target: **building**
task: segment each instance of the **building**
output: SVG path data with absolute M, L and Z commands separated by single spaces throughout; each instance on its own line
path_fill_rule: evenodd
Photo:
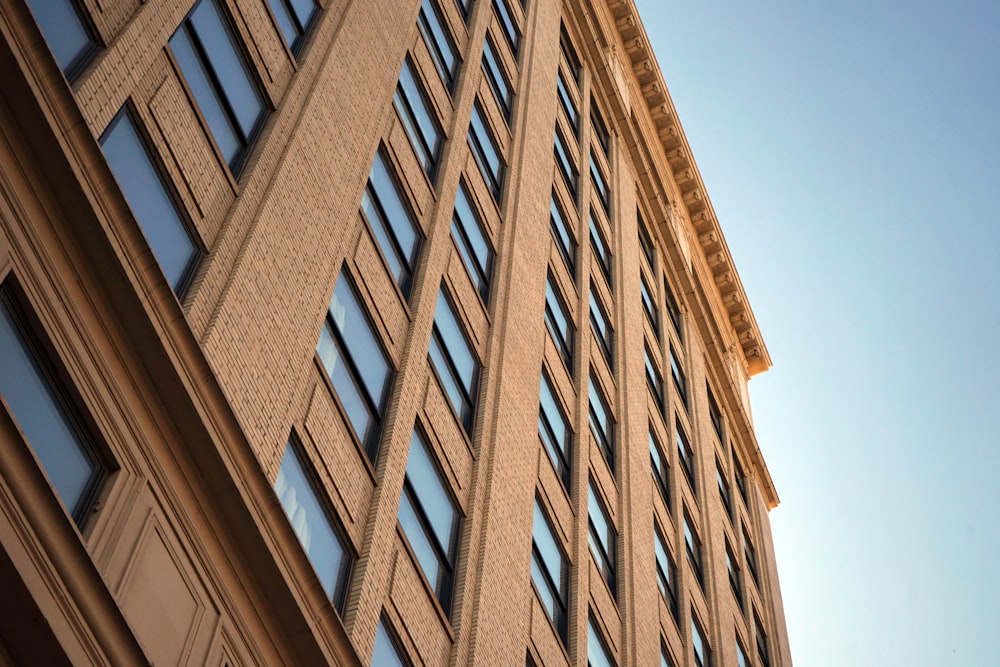
M 779 500 L 753 433 L 747 390 L 749 377 L 770 367 L 768 354 L 633 3 L 629 0 L 11 0 L 0 4 L 0 586 L 0 664 L 313 665 L 791 665 L 768 517 Z

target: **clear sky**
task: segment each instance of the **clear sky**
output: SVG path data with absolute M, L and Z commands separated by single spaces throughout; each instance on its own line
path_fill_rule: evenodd
M 797 667 L 1000 666 L 1000 496 L 998 299 L 1000 283 L 1000 2 L 847 0 L 835 3 L 638 0 L 639 9 L 775 366 L 750 382 L 757 435 L 782 502 L 771 514 L 792 655 Z

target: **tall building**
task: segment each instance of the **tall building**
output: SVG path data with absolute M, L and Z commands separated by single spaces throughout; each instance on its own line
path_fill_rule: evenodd
M 771 362 L 632 0 L 7 0 L 0 13 L 0 665 L 635 665 L 787 667 L 791 665 L 768 516 L 779 500 L 754 435 L 746 383 Z

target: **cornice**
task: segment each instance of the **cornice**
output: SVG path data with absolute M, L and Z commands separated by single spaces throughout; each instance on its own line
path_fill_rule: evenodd
M 772 363 L 717 217 L 679 120 L 637 9 L 633 0 L 605 0 L 613 18 L 627 59 L 639 88 L 680 195 L 680 204 L 686 212 L 694 231 L 694 236 L 706 260 L 723 309 L 737 338 L 750 376 L 766 371 Z

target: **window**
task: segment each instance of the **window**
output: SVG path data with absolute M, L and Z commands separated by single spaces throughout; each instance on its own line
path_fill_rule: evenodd
M 743 467 L 740 462 L 734 451 L 733 458 L 733 463 L 736 483 L 737 487 L 745 505 L 749 507 L 747 492 L 747 481 L 746 474 Z
M 675 330 L 679 338 L 683 341 L 683 331 L 680 311 L 672 291 L 665 277 L 663 278 L 664 290 L 666 301 L 667 312 L 673 324 Z
M 736 637 L 737 666 L 738 667 L 751 667 L 751 664 L 747 657 L 746 652 L 738 635 Z
M 761 667 L 769 667 L 770 663 L 768 646 L 767 641 L 767 637 L 760 619 L 755 609 L 754 617 L 755 634 L 757 653 Z
M 612 281 L 611 258 L 609 247 L 591 212 L 590 219 L 590 238 L 593 251 L 598 261 L 598 264 L 610 287 L 612 287 Z
M 462 16 L 466 23 L 468 23 L 471 7 L 473 0 L 456 0 L 456 4 L 461 12 Z
M 405 652 L 399 648 L 399 643 L 394 633 L 390 631 L 389 627 L 384 617 L 379 620 L 377 628 L 371 665 L 381 667 L 410 667 L 410 662 L 404 658 Z
M 329 514 L 326 504 L 317 489 L 312 472 L 307 469 L 305 460 L 291 438 L 285 450 L 274 488 L 280 502 L 328 597 L 339 607 L 342 602 L 350 568 L 351 560 Z
M 59 374 L 50 362 L 52 358 L 36 338 L 25 314 L 18 306 L 8 284 L 0 286 L 0 395 L 31 448 L 60 500 L 78 525 L 82 526 L 93 504 L 97 490 L 106 472 L 66 386 L 59 379 Z
M 732 507 L 730 487 L 723 471 L 720 462 L 716 459 L 717 483 L 719 489 L 720 497 L 728 515 L 732 517 Z
M 597 627 L 593 616 L 591 614 L 588 619 L 587 660 L 588 667 L 614 667 L 614 663 L 607 648 L 606 644 Z
M 452 306 L 442 286 L 438 296 L 429 350 L 431 364 L 441 381 L 447 395 L 467 434 L 472 434 L 475 411 L 475 403 L 479 372 L 479 362 L 459 323 Z
M 175 292 L 181 294 L 200 256 L 200 251 L 188 229 L 172 194 L 164 180 L 134 122 L 129 107 L 125 106 L 118 113 L 100 138 L 100 142 L 109 165 L 166 278 Z
M 686 407 L 688 402 L 686 380 L 683 372 L 679 364 L 673 345 L 670 345 L 670 364 L 671 374 L 680 399 L 682 403 Z
M 668 653 L 666 648 L 661 645 L 660 662 L 660 667 L 674 667 L 675 664 Z
M 595 437 L 599 447 L 611 471 L 614 472 L 614 424 L 610 409 L 595 377 L 591 373 L 589 384 L 589 422 L 591 430 Z
M 706 383 L 706 389 L 708 400 L 709 416 L 715 432 L 719 439 L 720 444 L 724 442 L 723 431 L 723 418 L 720 410 L 710 386 Z
M 652 329 L 657 338 L 659 338 L 659 334 L 658 315 L 651 289 L 649 287 L 644 274 L 640 274 L 641 298 L 644 311 Z
M 451 231 L 464 263 L 473 283 L 484 302 L 488 300 L 494 253 L 483 229 L 482 221 L 473 205 L 463 179 L 459 184 L 455 202 Z
M 597 106 L 594 102 L 592 97 L 591 102 L 591 119 L 594 137 L 595 142 L 603 149 L 605 157 L 609 158 L 610 142 L 610 136 L 606 125 Z
M 491 36 L 487 34 L 485 42 L 483 60 L 483 67 L 487 80 L 505 120 L 509 122 L 512 109 L 513 90 L 495 47 Z
M 563 137 L 561 129 L 557 126 L 555 134 L 555 157 L 561 173 L 571 194 L 575 199 L 577 192 L 577 183 L 578 173 L 576 168 L 571 159 Z
M 267 115 L 267 111 L 257 83 L 232 31 L 215 0 L 199 0 L 169 41 L 170 47 L 191 92 L 223 157 L 234 176 L 238 174 Z
M 520 37 L 520 31 L 511 13 L 507 0 L 494 0 L 493 5 L 503 33 L 509 45 L 512 52 L 516 59 L 518 52 Z
M 556 284 L 553 275 L 549 272 L 546 285 L 545 312 L 546 324 L 558 351 L 568 369 L 572 372 L 573 363 L 573 335 L 574 327 L 567 308 Z
M 457 48 L 448 30 L 435 0 L 423 0 L 418 17 L 418 26 L 443 83 L 449 92 L 453 90 L 460 61 Z
M 293 54 L 297 54 L 301 49 L 304 43 L 304 38 L 320 8 L 315 0 L 268 0 L 283 37 Z
M 580 61 L 574 48 L 571 40 L 565 28 L 565 25 L 560 25 L 560 47 L 562 55 L 565 60 L 574 81 L 579 85 L 581 76 L 582 69 Z
M 711 667 L 711 650 L 705 638 L 703 629 L 692 609 L 691 619 L 692 627 L 692 641 L 694 656 L 694 663 L 696 667 Z
M 609 588 L 612 598 L 616 597 L 617 570 L 616 549 L 616 532 L 592 479 L 589 480 L 588 511 L 588 540 L 591 552 Z
M 669 463 L 651 426 L 648 434 L 651 462 L 651 469 L 654 480 L 668 511 L 670 511 L 669 470 Z
M 679 456 L 679 460 L 686 476 L 693 490 L 697 493 L 697 487 L 695 482 L 694 465 L 694 453 L 687 437 L 679 422 L 675 422 L 676 436 L 676 442 Z
M 534 507 L 531 577 L 544 607 L 564 644 L 567 640 L 567 620 L 566 616 L 569 588 L 569 565 L 549 520 L 536 496 Z
M 734 555 L 728 539 L 727 538 L 725 543 L 726 553 L 726 561 L 728 577 L 733 593 L 739 605 L 742 605 L 742 583 L 738 561 Z
M 590 290 L 590 315 L 591 327 L 600 345 L 601 350 L 610 368 L 613 368 L 613 331 L 607 314 L 597 295 L 593 283 L 591 283 Z
M 380 432 L 381 420 L 394 374 L 388 358 L 374 331 L 367 313 L 362 306 L 352 281 L 346 273 L 342 271 L 332 298 L 317 347 L 318 354 L 355 434 L 364 447 L 370 461 L 374 463 Z
M 644 360 L 647 384 L 662 415 L 665 409 L 664 393 L 662 378 L 659 372 L 656 368 L 652 360 L 648 345 L 644 349 Z
M 413 216 L 391 168 L 389 158 L 381 147 L 376 153 L 374 161 L 362 199 L 362 209 L 392 274 L 404 297 L 408 297 L 422 240 Z
M 675 621 L 679 623 L 679 612 L 677 598 L 676 571 L 674 562 L 667 548 L 665 539 L 658 525 L 654 524 L 654 546 L 657 580 L 660 591 Z
M 401 70 L 394 98 L 394 104 L 419 161 L 432 181 L 443 141 L 443 132 L 428 100 L 427 96 L 408 54 Z
M 556 199 L 554 191 L 550 203 L 550 220 L 551 230 L 560 253 L 564 260 L 571 276 L 576 277 L 575 268 L 577 244 L 567 225 L 565 217 Z
M 610 214 L 610 193 L 609 186 L 600 166 L 597 164 L 593 152 L 590 155 L 590 172 L 592 180 L 594 184 L 596 193 L 606 213 Z
M 642 217 L 641 212 L 637 211 L 638 231 L 638 237 L 641 249 L 649 267 L 652 269 L 655 267 L 655 251 L 653 243 Z
M 498 147 L 492 134 L 489 130 L 478 100 L 478 98 L 472 110 L 468 137 L 468 141 L 474 157 L 495 200 L 499 202 L 502 190 L 505 166 Z
M 85 21 L 76 3 L 72 0 L 28 0 L 29 5 L 41 30 L 61 69 L 69 80 L 80 74 L 92 55 L 96 52 L 98 46 L 91 29 Z
M 569 490 L 569 480 L 572 442 L 572 432 L 567 418 L 560 404 L 555 391 L 548 376 L 547 371 L 543 368 L 541 377 L 539 425 L 539 432 L 551 460 L 565 488 Z
M 759 586 L 759 582 L 757 566 L 756 551 L 744 527 L 742 534 L 744 556 L 747 566 L 755 585 Z
M 694 571 L 699 585 L 704 589 L 703 563 L 702 562 L 701 543 L 696 531 L 692 524 L 693 523 L 686 509 L 684 511 L 684 532 L 686 551 L 690 565 Z
M 399 522 L 427 580 L 437 596 L 446 615 L 450 613 L 454 575 L 461 521 L 456 505 L 429 451 L 424 437 L 418 428 L 413 433 L 398 514 Z
M 562 68 L 558 70 L 557 87 L 557 94 L 562 108 L 575 134 L 579 131 L 579 114 L 575 103 L 569 91 L 564 77 Z

